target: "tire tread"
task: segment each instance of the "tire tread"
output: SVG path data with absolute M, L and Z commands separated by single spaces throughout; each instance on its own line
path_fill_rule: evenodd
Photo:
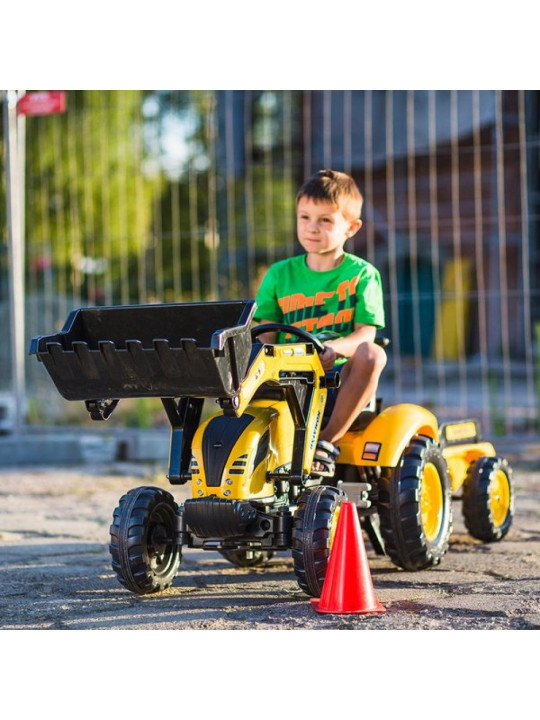
M 418 435 L 413 437 L 403 453 L 400 465 L 396 468 L 385 468 L 381 475 L 378 508 L 382 536 L 384 540 L 385 550 L 394 564 L 407 570 L 414 571 L 425 569 L 439 564 L 447 551 L 452 527 L 452 511 L 450 482 L 445 462 L 439 448 L 430 437 Z M 435 464 L 443 483 L 443 496 L 444 508 L 443 524 L 435 543 L 429 543 L 423 530 L 420 511 L 420 494 L 423 469 L 428 462 Z

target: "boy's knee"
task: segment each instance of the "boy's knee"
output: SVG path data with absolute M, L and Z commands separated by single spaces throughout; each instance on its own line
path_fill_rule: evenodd
M 359 366 L 365 371 L 379 375 L 384 368 L 387 362 L 387 357 L 386 353 L 382 347 L 372 342 L 364 342 L 359 345 L 355 352 L 354 358 L 355 364 Z

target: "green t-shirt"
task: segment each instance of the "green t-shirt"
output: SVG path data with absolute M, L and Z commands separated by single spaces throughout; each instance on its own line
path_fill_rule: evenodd
M 306 254 L 279 261 L 271 265 L 264 277 L 256 297 L 257 309 L 254 317 L 256 321 L 266 320 L 300 327 L 313 334 L 331 330 L 343 337 L 353 332 L 356 323 L 373 325 L 378 328 L 384 327 L 384 312 L 381 280 L 379 271 L 367 261 L 346 252 L 340 265 L 328 271 L 313 271 L 306 265 Z M 284 336 L 278 336 L 278 342 L 285 340 Z

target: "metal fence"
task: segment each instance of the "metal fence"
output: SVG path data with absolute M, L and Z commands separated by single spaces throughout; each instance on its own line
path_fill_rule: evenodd
M 478 416 L 488 432 L 533 434 L 538 430 L 538 286 L 539 116 L 537 91 L 68 91 L 66 113 L 25 119 L 25 338 L 59 329 L 73 306 L 252 297 L 268 264 L 300 250 L 295 238 L 295 191 L 306 175 L 324 166 L 352 173 L 365 196 L 364 226 L 347 249 L 375 262 L 384 277 L 390 360 L 380 385 L 385 404 L 409 400 L 432 408 L 442 419 Z M 54 393 L 41 367 L 30 357 L 25 370 L 28 422 L 82 421 L 82 411 L 72 412 Z M 0 264 L 0 319 L 7 333 L 0 349 L 0 390 L 11 390 L 12 354 L 7 332 L 10 315 L 8 234 L 3 213 Z M 4 173 L 0 193 L 6 194 Z

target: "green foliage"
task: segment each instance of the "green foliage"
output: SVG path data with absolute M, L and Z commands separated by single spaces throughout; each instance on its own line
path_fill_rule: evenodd
M 59 116 L 29 117 L 26 121 L 26 229 L 29 268 L 52 264 L 58 273 L 63 269 L 73 283 L 76 292 L 81 289 L 85 274 L 106 275 L 112 289 L 119 284 L 123 265 L 148 245 L 151 222 L 153 193 L 159 190 L 159 176 L 149 177 L 142 172 L 145 158 L 141 119 L 142 91 L 108 91 L 69 91 L 67 112 Z
M 158 398 L 136 398 L 138 399 L 126 400 L 118 405 L 118 411 L 114 418 L 116 424 L 121 424 L 127 427 L 141 429 L 149 429 L 157 425 L 163 424 L 165 415 L 161 402 Z

